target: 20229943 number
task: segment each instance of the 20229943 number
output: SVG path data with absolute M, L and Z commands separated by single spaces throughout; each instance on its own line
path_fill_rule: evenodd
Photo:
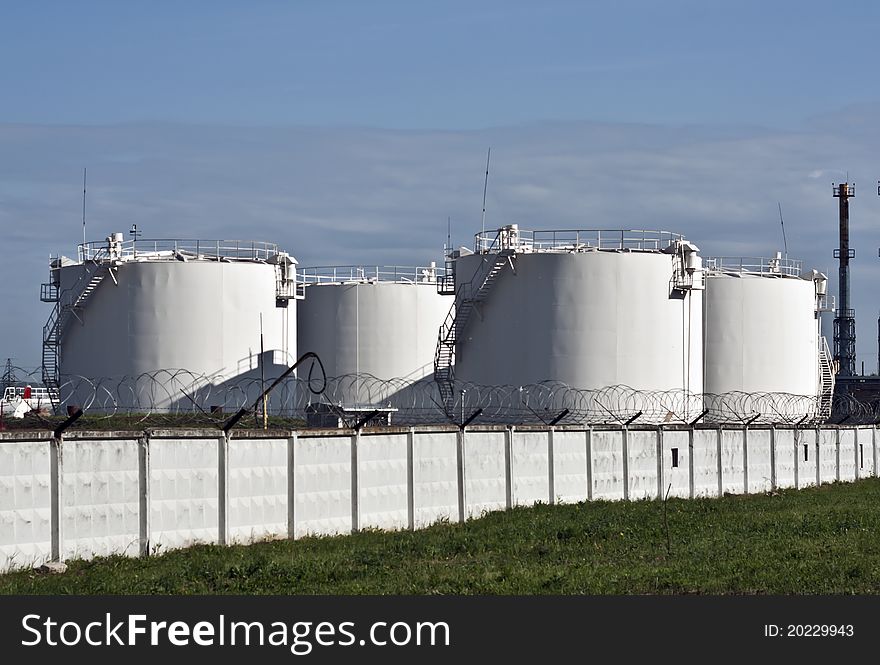
M 789 624 L 786 630 L 786 636 L 791 637 L 852 637 L 854 634 L 854 627 L 850 624 L 833 625 L 825 624 Z

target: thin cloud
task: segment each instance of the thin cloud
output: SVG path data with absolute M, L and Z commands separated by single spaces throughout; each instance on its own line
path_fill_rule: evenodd
M 88 167 L 88 236 L 95 240 L 136 225 L 150 237 L 258 239 L 279 243 L 305 265 L 350 264 L 420 264 L 442 260 L 448 217 L 452 220 L 453 246 L 469 245 L 480 227 L 487 147 L 492 147 L 487 204 L 487 228 L 515 222 L 526 228 L 649 228 L 685 233 L 707 255 L 770 255 L 783 247 L 777 204 L 783 207 L 790 256 L 804 259 L 807 266 L 836 274 L 830 252 L 837 246 L 836 204 L 829 185 L 849 172 L 855 180 L 874 181 L 878 134 L 860 122 L 848 128 L 844 121 L 825 118 L 798 132 L 738 127 L 675 127 L 617 123 L 547 123 L 473 131 L 398 131 L 369 129 L 205 127 L 164 124 L 139 124 L 87 127 L 0 126 L 0 224 L 4 230 L 0 272 L 4 285 L 4 317 L 0 326 L 0 357 L 12 356 L 22 364 L 38 363 L 41 331 L 50 307 L 39 302 L 39 283 L 46 280 L 48 254 L 73 254 L 81 237 L 82 167 Z M 869 188 L 852 203 L 853 244 L 857 250 L 852 276 L 859 321 L 859 354 L 870 368 L 877 364 L 874 286 L 880 232 L 875 229 L 880 203 Z

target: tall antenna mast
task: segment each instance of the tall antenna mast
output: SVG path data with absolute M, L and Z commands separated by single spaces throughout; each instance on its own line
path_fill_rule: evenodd
M 489 166 L 491 151 L 491 147 L 489 147 L 487 154 L 487 162 L 485 176 L 483 197 L 482 214 L 482 232 L 485 233 L 486 200 L 487 188 L 488 183 Z
M 82 222 L 83 244 L 87 243 L 86 242 L 86 175 L 87 171 L 84 166 L 83 173 L 83 193 L 82 216 Z
M 262 312 L 260 312 L 260 360 L 259 360 L 261 384 L 261 390 L 263 390 L 262 407 L 262 413 L 263 429 L 268 429 L 267 399 L 267 395 L 265 389 L 265 360 L 264 356 L 265 352 L 264 347 L 263 324 L 263 319 Z
M 447 218 L 447 234 L 446 253 L 447 258 L 452 251 L 451 246 L 451 218 L 449 215 Z
M 779 216 L 782 229 L 782 232 L 784 247 L 785 258 L 787 259 L 787 244 L 784 226 L 784 222 L 781 208 L 781 204 L 782 203 L 778 202 Z

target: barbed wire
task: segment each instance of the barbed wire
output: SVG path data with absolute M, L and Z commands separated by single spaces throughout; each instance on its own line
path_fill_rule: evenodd
M 850 394 L 836 394 L 832 400 L 831 417 L 827 420 L 831 424 L 855 424 L 876 423 L 880 422 L 880 395 L 875 398 L 860 399 Z
M 382 379 L 366 374 L 327 377 L 323 391 L 317 390 L 310 369 L 300 368 L 298 375 L 282 379 L 266 398 L 266 417 L 272 425 L 288 427 L 310 424 L 351 426 L 372 411 L 374 419 L 401 425 L 461 423 L 478 413 L 473 424 L 607 424 L 652 425 L 689 423 L 807 425 L 844 420 L 851 424 L 880 420 L 880 401 L 866 403 L 846 394 L 834 397 L 830 414 L 817 397 L 774 392 L 691 393 L 683 390 L 647 391 L 619 385 L 596 389 L 578 389 L 552 381 L 520 386 L 491 386 L 455 381 L 451 400 L 444 402 L 432 376 L 417 380 L 398 378 Z M 218 426 L 232 413 L 249 408 L 256 420 L 243 419 L 243 426 L 259 426 L 262 407 L 250 408 L 279 373 L 262 379 L 254 372 L 235 377 L 201 374 L 182 369 L 165 369 L 134 376 L 110 377 L 62 376 L 58 397 L 62 411 L 80 408 L 89 416 L 81 426 L 106 421 L 106 426 Z M 50 405 L 39 404 L 33 417 L 47 419 Z M 22 375 L 21 381 L 39 383 L 39 369 Z

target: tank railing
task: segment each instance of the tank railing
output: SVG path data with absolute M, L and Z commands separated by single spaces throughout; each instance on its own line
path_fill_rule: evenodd
M 93 261 L 100 261 L 109 257 L 109 251 L 107 242 L 99 243 L 95 242 L 93 243 L 80 244 L 78 247 L 78 257 L 80 262 Z M 50 267 L 50 272 L 61 270 L 60 261 L 57 267 Z M 94 245 L 94 247 L 87 248 L 86 245 Z
M 661 251 L 672 244 L 684 240 L 684 235 L 660 230 L 581 229 L 561 230 L 541 230 L 535 231 L 506 228 L 475 234 L 475 253 L 490 253 L 509 248 L 525 252 L 573 252 L 601 250 Z M 497 242 L 500 236 L 505 242 Z
M 704 261 L 704 267 L 709 272 L 716 272 L 732 274 L 749 274 L 782 275 L 792 277 L 801 277 L 803 270 L 803 261 L 799 260 L 784 258 L 750 257 L 707 257 Z
M 279 252 L 278 244 L 246 240 L 201 240 L 179 239 L 132 239 L 123 241 L 116 246 L 118 250 L 112 250 L 107 241 L 93 241 L 78 245 L 80 261 L 114 258 L 130 260 L 147 253 L 152 258 L 162 258 L 165 253 L 171 260 L 178 255 L 190 255 L 206 260 L 256 260 L 268 261 Z
M 470 279 L 466 282 L 457 283 L 455 293 L 457 302 L 471 301 L 483 285 L 486 278 L 486 270 L 482 263 L 476 267 Z M 511 244 L 511 235 L 504 233 L 505 229 L 501 229 L 496 231 L 491 243 L 488 244 L 484 252 L 488 254 L 499 253 L 505 250 L 516 249 L 516 246 Z M 455 308 L 453 304 L 449 314 L 454 320 L 455 316 Z
M 58 301 L 59 295 L 59 286 L 54 283 L 50 282 L 41 284 L 40 298 L 41 302 L 54 302 Z
M 832 294 L 825 294 L 817 297 L 816 311 L 823 312 L 831 312 L 836 310 L 836 296 Z
M 50 404 L 52 396 L 50 390 L 45 387 L 40 386 L 34 387 L 27 385 L 7 386 L 2 397 L 3 401 L 10 401 L 19 398 L 29 402 L 46 405 Z M 31 396 L 25 397 L 29 390 Z
M 297 269 L 297 280 L 305 284 L 326 284 L 348 282 L 358 282 L 377 281 L 384 282 L 436 284 L 439 279 L 443 279 L 446 273 L 445 268 L 436 266 L 379 266 L 352 265 L 348 266 L 316 266 Z

